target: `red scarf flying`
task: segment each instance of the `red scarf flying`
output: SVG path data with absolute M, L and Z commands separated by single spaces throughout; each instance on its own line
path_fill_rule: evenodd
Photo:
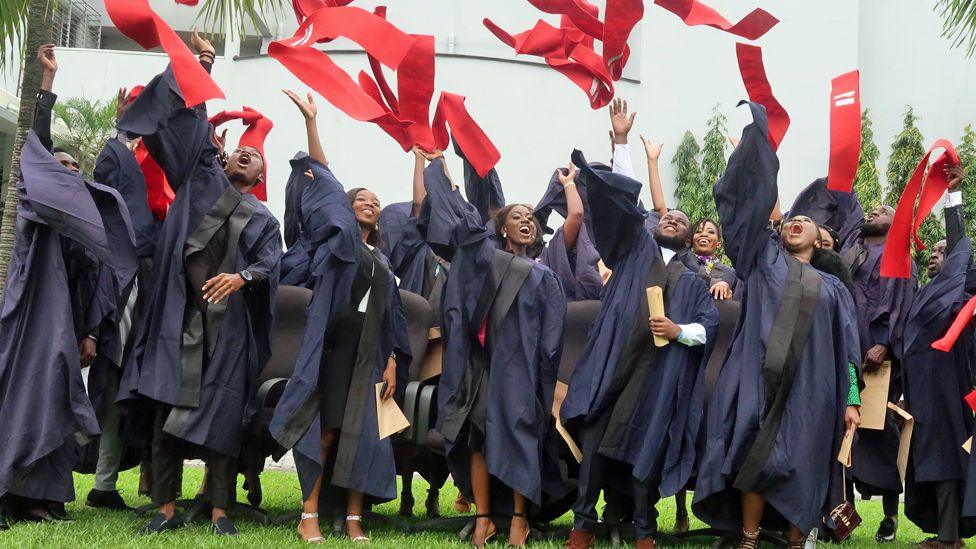
M 749 40 L 756 40 L 761 37 L 780 21 L 765 10 L 757 8 L 748 14 L 734 25 L 712 8 L 696 0 L 654 0 L 655 4 L 673 13 L 682 19 L 687 26 L 705 25 L 722 30 Z
M 774 151 L 777 150 L 790 124 L 790 117 L 785 109 L 774 96 L 763 65 L 762 51 L 761 47 L 737 43 L 736 50 L 740 72 L 750 100 L 761 104 L 765 107 L 768 121 L 768 137 Z
M 257 150 L 262 159 L 263 169 L 263 181 L 254 187 L 250 192 L 261 201 L 267 201 L 268 164 L 264 146 L 267 137 L 273 127 L 273 122 L 255 109 L 245 106 L 242 111 L 223 111 L 210 118 L 210 123 L 216 128 L 225 123 L 232 120 L 241 120 L 246 127 L 238 142 L 238 147 L 250 147 Z
M 830 152 L 827 189 L 851 193 L 857 170 L 861 145 L 861 115 L 859 81 L 859 72 L 855 70 L 833 78 L 830 99 Z

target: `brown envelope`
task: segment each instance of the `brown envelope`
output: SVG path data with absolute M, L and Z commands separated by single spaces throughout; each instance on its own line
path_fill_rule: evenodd
M 899 448 L 896 462 L 902 482 L 904 485 L 910 446 L 914 425 L 914 417 L 906 411 L 889 402 L 888 407 L 904 419 L 904 423 L 901 432 Z
M 381 382 L 375 385 L 376 408 L 379 437 L 380 440 L 404 430 L 411 425 L 393 398 L 383 401 L 381 392 L 385 383 Z
M 577 462 L 582 462 L 582 455 L 577 445 L 568 432 L 562 425 L 559 419 L 559 411 L 568 391 L 568 385 L 562 382 L 557 381 L 555 391 L 553 402 L 552 413 L 555 419 L 557 431 L 566 443 Z
M 656 317 L 661 317 L 666 316 L 663 301 L 663 293 L 661 287 L 657 286 L 646 288 L 646 293 L 649 309 L 649 315 L 651 318 Z M 665 347 L 670 341 L 665 338 L 654 335 L 654 341 L 656 347 Z
M 428 337 L 429 341 L 425 357 L 423 363 L 421 364 L 420 381 L 425 381 L 434 377 L 440 374 L 442 366 L 443 344 L 440 328 L 430 328 Z
M 860 394 L 861 400 L 860 412 L 861 420 L 860 428 L 865 429 L 880 430 L 884 429 L 887 412 L 888 397 L 891 369 L 891 361 L 885 361 L 879 369 L 874 372 L 864 374 L 863 378 L 865 386 Z
M 852 448 L 855 432 L 856 434 L 856 428 L 849 431 L 846 431 L 840 448 L 840 451 L 837 458 L 840 463 L 846 467 L 852 467 Z

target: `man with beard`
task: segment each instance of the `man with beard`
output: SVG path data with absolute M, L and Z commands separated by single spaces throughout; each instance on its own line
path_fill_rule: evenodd
M 882 278 L 880 272 L 882 254 L 894 214 L 892 206 L 880 205 L 865 215 L 855 193 L 846 193 L 828 190 L 826 186 L 827 180 L 823 177 L 813 183 L 799 195 L 790 214 L 806 214 L 818 222 L 836 229 L 839 238 L 838 249 L 850 270 L 854 286 L 854 300 L 857 312 L 860 354 L 863 374 L 872 374 L 884 367 L 889 367 L 888 402 L 897 403 L 902 395 L 901 355 L 901 337 L 904 321 L 910 307 L 917 282 L 914 275 L 908 279 Z M 896 463 L 900 437 L 900 430 L 893 411 L 888 410 L 883 430 L 859 429 L 853 448 L 851 477 L 863 497 L 882 496 L 884 516 L 874 538 L 880 543 L 895 541 L 898 523 L 898 500 L 903 486 Z
M 272 213 L 249 192 L 266 179 L 265 158 L 257 146 L 239 146 L 220 166 L 224 156 L 212 142 L 213 130 L 207 119 L 205 104 L 188 109 L 170 67 L 147 86 L 119 121 L 119 130 L 141 137 L 177 195 L 159 232 L 152 270 L 154 280 L 132 354 L 123 375 L 118 398 L 133 416 L 154 417 L 152 432 L 152 499 L 160 511 L 139 533 L 156 533 L 181 527 L 182 521 L 175 511 L 175 499 L 179 490 L 184 452 L 204 458 L 208 465 L 208 493 L 212 501 L 212 531 L 219 535 L 236 535 L 236 529 L 225 513 L 235 499 L 236 462 L 245 428 L 254 412 L 252 400 L 258 375 L 270 356 L 270 337 L 281 252 L 280 228 Z M 213 63 L 213 46 L 194 33 L 192 42 L 208 72 Z
M 686 214 L 675 209 L 662 216 L 651 235 L 643 226 L 648 214 L 637 202 L 641 184 L 628 176 L 589 166 L 581 152 L 575 150 L 572 162 L 581 169 L 582 183 L 588 188 L 595 246 L 613 274 L 601 295 L 604 305 L 590 333 L 588 344 L 575 370 L 559 414 L 578 442 L 582 453 L 578 499 L 574 505 L 574 527 L 565 546 L 575 549 L 584 549 L 593 546 L 597 519 L 596 507 L 601 490 L 623 491 L 633 496 L 633 520 L 640 548 L 653 548 L 656 529 L 655 502 L 681 490 L 689 478 L 695 459 L 694 446 L 702 408 L 703 369 L 718 318 L 706 284 L 677 257 L 689 246 L 690 222 Z M 663 289 L 666 316 L 651 317 L 645 289 L 655 286 Z M 656 348 L 652 335 L 669 340 L 667 346 Z
M 942 337 L 964 304 L 976 291 L 976 274 L 972 262 L 972 244 L 966 235 L 960 186 L 964 176 L 962 168 L 958 165 L 946 167 L 948 191 L 944 213 L 947 238 L 934 246 L 927 270 L 932 280 L 919 290 L 907 317 L 904 332 L 904 359 L 903 363 L 905 402 L 915 421 L 906 479 L 905 515 L 923 531 L 937 536 L 918 545 L 923 548 L 963 547 L 962 538 L 976 534 L 976 521 L 972 516 L 976 507 L 976 494 L 972 489 L 965 491 L 969 458 L 962 446 L 973 434 L 973 413 L 964 398 L 973 388 L 973 370 L 974 342 L 972 328 L 967 329 L 948 352 L 933 349 L 932 342 Z
M 841 281 L 809 264 L 821 242 L 816 222 L 806 216 L 792 215 L 778 235 L 767 227 L 777 198 L 778 160 L 769 142 L 765 109 L 757 103 L 748 103 L 755 121 L 744 129 L 740 144 L 731 155 L 726 172 L 716 184 L 714 194 L 725 235 L 726 250 L 746 286 L 741 324 L 707 405 L 705 444 L 696 482 L 694 514 L 712 527 L 724 530 L 742 529 L 740 548 L 754 549 L 758 546 L 760 524 L 777 529 L 787 529 L 790 548 L 803 547 L 807 533 L 819 524 L 824 512 L 841 499 L 840 467 L 836 460 L 844 430 L 852 431 L 859 422 L 856 382 L 858 362 L 856 320 L 851 294 Z

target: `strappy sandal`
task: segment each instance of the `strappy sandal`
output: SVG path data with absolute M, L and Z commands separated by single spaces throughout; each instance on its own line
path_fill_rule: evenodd
M 803 549 L 806 544 L 806 539 L 796 541 L 788 541 L 788 549 Z
M 306 513 L 302 512 L 299 524 L 299 534 L 305 542 L 312 544 L 320 544 L 324 543 L 324 536 L 316 536 L 306 539 L 300 531 L 301 523 L 308 519 L 317 519 L 320 515 L 317 513 Z
M 742 537 L 737 549 L 757 549 L 759 545 L 760 532 L 758 531 L 751 533 L 743 529 L 742 532 Z
M 515 544 L 509 543 L 508 547 L 512 548 L 517 547 L 525 547 L 532 532 L 531 527 L 528 523 L 525 513 L 513 513 L 512 515 L 513 519 L 517 517 L 519 518 L 526 519 L 526 523 L 527 527 L 525 535 L 520 544 Z
M 490 526 L 494 528 L 494 530 L 491 530 L 485 537 L 482 543 L 479 545 L 474 542 L 474 535 L 472 532 L 472 545 L 477 548 L 481 549 L 490 541 L 496 536 L 498 531 L 493 522 L 491 522 L 491 514 L 477 514 L 473 516 L 477 520 L 477 519 L 484 518 L 489 520 Z
M 353 538 L 350 538 L 353 543 L 361 543 L 366 544 L 370 543 L 370 539 L 364 535 L 360 535 Z M 361 516 L 357 515 L 347 515 L 346 518 L 346 523 L 353 521 L 361 523 Z M 348 526 L 347 528 L 347 536 L 348 534 Z

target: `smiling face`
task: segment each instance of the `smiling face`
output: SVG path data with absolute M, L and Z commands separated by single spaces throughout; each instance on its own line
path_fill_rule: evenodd
M 679 210 L 672 210 L 663 215 L 654 231 L 654 237 L 660 246 L 679 251 L 689 246 L 690 234 L 691 234 L 689 218 L 685 213 Z
M 263 181 L 264 177 L 264 160 L 258 151 L 253 147 L 238 147 L 228 158 L 225 173 L 230 181 L 249 187 L 256 185 Z
M 927 272 L 930 277 L 934 277 L 940 273 L 944 262 L 947 242 L 943 240 L 937 243 L 933 246 L 930 258 L 927 267 Z
M 785 249 L 792 254 L 807 252 L 812 248 L 817 248 L 821 247 L 821 237 L 819 227 L 810 217 L 802 216 L 796 216 L 784 223 L 780 233 L 781 241 Z
M 820 234 L 820 243 L 822 249 L 836 250 L 836 243 L 831 235 L 829 231 L 821 227 L 818 230 Z
M 507 241 L 507 247 L 511 249 L 527 247 L 535 243 L 538 233 L 538 229 L 534 219 L 533 211 L 528 207 L 520 204 L 514 206 L 509 209 L 504 219 L 502 235 Z
M 697 225 L 692 238 L 692 245 L 694 253 L 704 256 L 711 256 L 715 254 L 721 245 L 721 237 L 718 227 L 711 220 L 703 220 Z
M 361 227 L 371 229 L 375 228 L 380 214 L 381 207 L 380 202 L 376 194 L 367 189 L 359 189 L 356 193 L 352 201 L 352 205 L 357 221 Z

